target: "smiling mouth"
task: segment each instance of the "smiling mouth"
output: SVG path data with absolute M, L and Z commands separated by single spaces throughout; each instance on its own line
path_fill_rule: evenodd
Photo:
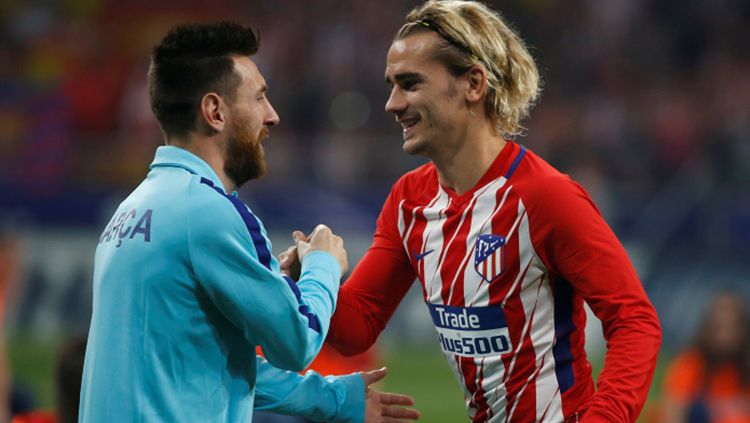
M 399 121 L 404 131 L 407 131 L 415 125 L 420 121 L 420 117 L 414 117 L 416 118 L 408 119 L 404 119 Z

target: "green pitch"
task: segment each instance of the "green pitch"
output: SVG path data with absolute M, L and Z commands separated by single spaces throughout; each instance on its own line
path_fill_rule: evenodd
M 415 398 L 416 406 L 422 414 L 421 421 L 432 423 L 453 423 L 469 421 L 465 410 L 462 393 L 437 345 L 388 349 L 383 352 L 384 363 L 389 369 L 389 374 L 380 388 L 410 395 Z M 42 341 L 27 339 L 14 338 L 7 341 L 9 361 L 14 373 L 14 378 L 35 393 L 38 408 L 52 409 L 54 400 L 52 382 L 57 344 L 48 340 Z M 662 359 L 659 363 L 649 396 L 649 400 L 642 416 L 647 414 L 650 403 L 658 400 L 658 388 L 660 384 L 666 360 Z M 596 375 L 602 364 L 595 361 L 593 366 Z

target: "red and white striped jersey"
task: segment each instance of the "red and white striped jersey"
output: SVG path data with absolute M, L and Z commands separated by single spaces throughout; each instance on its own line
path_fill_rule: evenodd
M 464 393 L 469 415 L 473 422 L 562 422 L 568 420 L 634 422 L 646 397 L 656 361 L 661 334 L 656 313 L 647 298 L 625 252 L 583 189 L 520 145 L 509 142 L 474 189 L 460 195 L 440 186 L 435 166 L 429 163 L 403 176 L 393 188 L 383 208 L 372 247 L 343 286 L 328 340 L 344 352 L 355 352 L 373 343 L 416 276 L 421 283 L 424 297 L 430 311 L 440 345 Z M 585 299 L 602 322 L 608 343 L 607 360 L 596 392 L 584 349 Z

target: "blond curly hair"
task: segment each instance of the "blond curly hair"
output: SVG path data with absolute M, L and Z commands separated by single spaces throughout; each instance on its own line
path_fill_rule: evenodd
M 488 84 L 485 94 L 485 110 L 499 132 L 506 137 L 511 138 L 522 134 L 523 128 L 520 123 L 529 113 L 540 93 L 540 79 L 535 62 L 518 34 L 504 22 L 500 15 L 483 4 L 475 1 L 445 0 L 431 0 L 414 9 L 407 15 L 405 24 L 399 29 L 393 41 L 400 40 L 416 33 L 431 31 L 436 33 L 444 40 L 435 52 L 435 59 L 443 63 L 454 76 L 462 75 L 474 65 L 482 65 L 486 71 Z

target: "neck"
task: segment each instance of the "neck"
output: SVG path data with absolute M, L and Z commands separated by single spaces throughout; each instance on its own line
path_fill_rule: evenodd
M 226 192 L 230 193 L 236 190 L 235 184 L 226 174 L 224 170 L 224 163 L 225 161 L 222 150 L 219 146 L 224 144 L 211 139 L 195 134 L 191 134 L 183 138 L 175 138 L 169 139 L 168 144 L 182 148 L 194 154 L 206 162 L 213 170 L 219 178 Z
M 430 158 L 436 167 L 440 184 L 452 190 L 460 195 L 472 189 L 487 171 L 507 142 L 499 135 L 490 124 L 480 125 L 477 131 L 467 131 L 463 142 L 457 143 L 458 147 L 454 149 L 440 152 Z

